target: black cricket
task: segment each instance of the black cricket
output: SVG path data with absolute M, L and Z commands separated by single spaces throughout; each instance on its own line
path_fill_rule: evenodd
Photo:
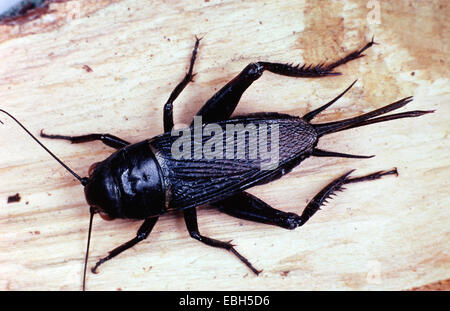
M 215 123 L 223 127 L 228 124 L 277 124 L 279 128 L 279 165 L 273 170 L 261 170 L 261 157 L 254 159 L 204 159 L 176 159 L 172 156 L 171 147 L 176 137 L 170 134 L 173 127 L 173 102 L 194 77 L 193 68 L 201 38 L 196 38 L 188 72 L 172 92 L 163 109 L 164 134 L 133 144 L 110 134 L 92 134 L 77 136 L 49 135 L 41 131 L 41 138 L 62 139 L 75 143 L 98 141 L 118 150 L 105 160 L 91 165 L 88 177 L 80 177 L 52 153 L 8 112 L 1 110 L 14 120 L 39 144 L 84 185 L 86 199 L 90 207 L 90 220 L 83 279 L 83 291 L 85 287 L 86 271 L 93 215 L 98 213 L 103 218 L 110 220 L 117 218 L 144 220 L 135 237 L 109 252 L 107 256 L 99 260 L 91 271 L 95 273 L 100 265 L 147 238 L 161 215 L 172 210 L 183 210 L 186 225 L 191 237 L 211 246 L 228 250 L 240 260 L 257 275 L 261 272 L 257 269 L 229 243 L 201 235 L 197 223 L 196 206 L 208 204 L 227 214 L 240 218 L 290 229 L 294 229 L 306 223 L 335 192 L 344 190 L 342 185 L 381 178 L 386 175 L 397 174 L 397 170 L 381 171 L 361 177 L 349 177 L 353 169 L 331 182 L 309 202 L 301 215 L 277 210 L 244 190 L 254 186 L 264 184 L 282 177 L 310 156 L 325 157 L 367 158 L 372 156 L 353 155 L 317 149 L 318 139 L 327 134 L 380 122 L 408 117 L 416 117 L 434 111 L 411 111 L 377 117 L 402 107 L 412 101 L 412 97 L 408 97 L 363 115 L 334 122 L 311 124 L 311 120 L 335 102 L 351 88 L 356 81 L 330 102 L 300 117 L 277 113 L 255 113 L 229 119 L 245 90 L 267 70 L 276 74 L 293 77 L 314 78 L 339 75 L 335 68 L 350 61 L 364 56 L 363 52 L 374 44 L 373 38 L 362 48 L 353 52 L 333 63 L 311 66 L 263 62 L 251 63 L 204 104 L 196 116 L 201 116 L 204 124 Z M 250 141 L 246 135 L 246 144 Z

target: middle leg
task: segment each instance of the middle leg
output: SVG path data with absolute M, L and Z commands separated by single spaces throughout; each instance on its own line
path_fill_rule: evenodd
M 172 92 L 163 109 L 163 117 L 164 131 L 167 132 L 171 130 L 174 126 L 173 115 L 173 103 L 175 100 L 188 84 L 193 81 L 194 76 L 193 69 L 197 54 L 198 48 L 201 38 L 196 37 L 196 42 L 192 54 L 189 69 L 182 81 L 178 84 Z
M 198 228 L 196 208 L 190 208 L 184 210 L 184 216 L 187 228 L 189 232 L 191 237 L 205 244 L 210 246 L 224 249 L 229 251 L 232 253 L 240 260 L 253 272 L 257 275 L 261 272 L 254 267 L 245 257 L 235 250 L 234 245 L 229 242 L 225 242 L 217 240 L 201 235 Z

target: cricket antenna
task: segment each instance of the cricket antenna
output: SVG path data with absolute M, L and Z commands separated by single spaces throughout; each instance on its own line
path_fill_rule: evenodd
M 90 217 L 88 233 L 88 237 L 86 249 L 84 265 L 83 279 L 82 290 L 85 291 L 86 276 L 87 264 L 89 255 L 89 251 L 91 235 L 93 221 L 93 217 L 95 213 L 95 212 L 94 208 L 91 205 L 90 210 Z
M 84 186 L 86 185 L 88 180 L 86 177 L 84 178 L 81 177 L 77 174 L 64 163 L 56 156 L 32 134 L 13 116 L 6 111 L 1 109 L 0 108 L 0 112 L 2 112 L 9 116 L 12 119 L 23 129 L 24 129 L 27 134 L 32 138 L 46 151 L 69 172 L 76 178 L 80 181 L 80 183 Z M 2 124 L 4 123 L 0 121 L 1 125 Z

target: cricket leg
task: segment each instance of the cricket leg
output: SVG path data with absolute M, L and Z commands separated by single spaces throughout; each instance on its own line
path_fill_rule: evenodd
M 96 264 L 91 270 L 93 273 L 97 273 L 97 269 L 100 265 L 116 256 L 140 242 L 147 238 L 152 230 L 158 219 L 158 217 L 153 217 L 145 220 L 144 222 L 138 230 L 136 237 L 129 241 L 123 244 L 109 252 L 108 256 L 105 257 L 99 260 Z
M 82 143 L 96 141 L 101 141 L 106 145 L 116 149 L 119 149 L 126 146 L 130 144 L 130 143 L 118 137 L 114 136 L 110 134 L 97 134 L 99 133 L 76 136 L 54 135 L 44 133 L 42 129 L 39 136 L 50 139 L 60 139 L 67 140 L 74 144 L 78 143 Z
M 210 204 L 211 205 L 218 208 L 218 210 L 234 217 L 251 221 L 273 225 L 288 229 L 294 229 L 298 226 L 300 218 L 297 214 L 282 211 L 273 208 L 263 201 L 256 197 L 244 191 L 224 200 Z
M 300 216 L 300 221 L 299 226 L 305 224 L 320 208 L 323 204 L 328 202 L 327 199 L 330 199 L 332 195 L 336 195 L 336 192 L 345 190 L 342 185 L 346 184 L 374 180 L 379 179 L 387 175 L 394 175 L 399 176 L 396 168 L 388 171 L 380 171 L 367 175 L 360 177 L 356 177 L 350 178 L 349 175 L 354 171 L 352 170 L 347 173 L 336 179 L 330 183 L 317 194 L 314 197 L 308 204 Z
M 375 43 L 372 38 L 372 41 L 368 43 L 361 49 L 357 50 L 338 60 L 332 63 L 327 65 L 323 63 L 315 66 L 298 65 L 266 62 L 261 62 L 251 63 L 244 68 L 241 73 L 234 78 L 218 91 L 212 98 L 207 101 L 197 114 L 197 116 L 202 116 L 202 123 L 208 123 L 215 122 L 228 119 L 231 115 L 237 106 L 241 97 L 248 87 L 255 81 L 260 78 L 264 71 L 267 70 L 273 73 L 285 76 L 310 78 L 314 78 L 337 75 L 341 74 L 333 71 L 333 69 L 350 61 L 364 56 L 363 52 Z
M 253 272 L 257 275 L 261 272 L 254 267 L 245 257 L 235 250 L 234 245 L 229 242 L 225 242 L 217 240 L 201 235 L 198 228 L 196 208 L 190 208 L 184 210 L 184 216 L 187 228 L 189 232 L 191 237 L 205 244 L 210 246 L 224 249 L 229 251 L 232 253 L 240 260 Z
M 289 213 L 274 209 L 261 200 L 250 194 L 245 192 L 240 193 L 234 196 L 210 205 L 217 207 L 221 211 L 234 217 L 262 223 L 274 225 L 288 229 L 294 229 L 306 223 L 320 208 L 335 192 L 344 190 L 343 185 L 353 183 L 378 179 L 387 175 L 398 174 L 396 169 L 388 171 L 381 171 L 364 176 L 351 178 L 349 176 L 352 171 L 345 174 L 330 183 L 313 198 L 308 204 L 301 215 L 293 213 Z
M 182 81 L 178 84 L 172 92 L 169 98 L 164 106 L 164 113 L 163 117 L 164 127 L 164 131 L 167 132 L 171 130 L 174 126 L 173 115 L 173 103 L 175 100 L 188 84 L 193 81 L 194 74 L 193 73 L 193 69 L 197 54 L 199 43 L 202 38 L 196 38 L 196 42 L 192 54 L 189 69 Z

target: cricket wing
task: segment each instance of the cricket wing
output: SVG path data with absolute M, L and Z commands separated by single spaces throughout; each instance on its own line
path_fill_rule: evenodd
M 203 125 L 203 131 L 197 131 L 192 127 L 184 134 L 185 144 L 183 145 L 184 157 L 175 156 L 182 136 L 175 136 L 170 133 L 165 133 L 154 138 L 149 141 L 162 168 L 167 194 L 167 205 L 169 209 L 184 209 L 221 200 L 250 187 L 268 182 L 281 177 L 288 172 L 310 154 L 317 139 L 314 129 L 300 118 L 276 114 L 271 115 L 266 113 L 226 120 L 214 124 L 215 131 L 213 135 L 205 135 L 209 125 Z M 210 143 L 214 140 L 215 144 Z

